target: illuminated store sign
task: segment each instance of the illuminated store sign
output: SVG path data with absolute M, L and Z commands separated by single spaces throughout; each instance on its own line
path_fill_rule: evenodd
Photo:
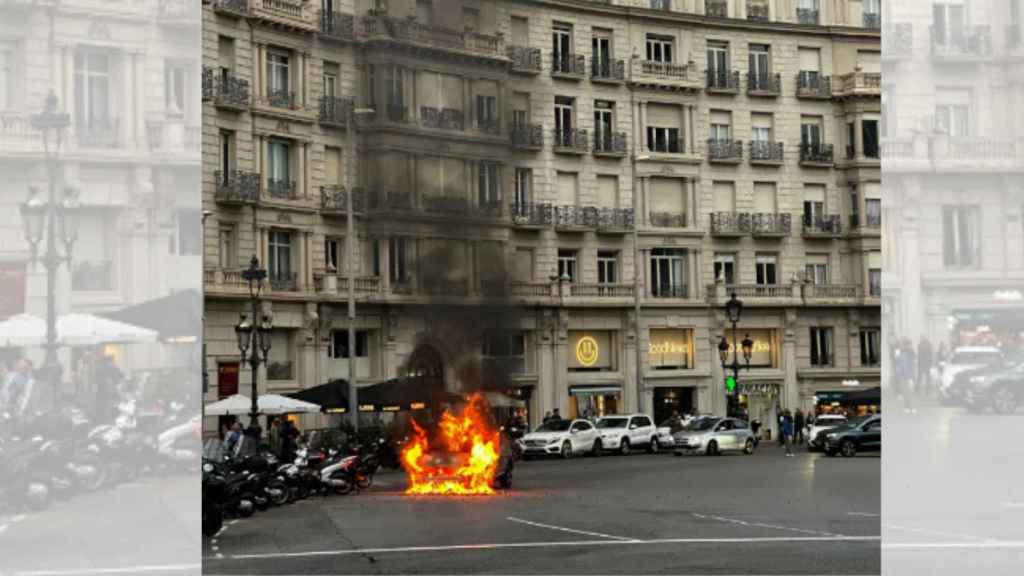
M 612 369 L 612 363 L 611 332 L 569 332 L 568 364 L 570 369 L 588 370 Z
M 693 367 L 690 361 L 692 354 L 692 334 L 690 330 L 665 329 L 651 329 L 650 334 L 650 339 L 648 347 L 648 358 L 651 368 L 656 370 L 679 369 L 687 369 Z
M 740 347 L 739 354 L 740 363 L 744 363 L 742 347 L 742 341 L 747 335 L 754 342 L 750 365 L 756 367 L 773 367 L 778 365 L 775 358 L 774 339 L 774 331 L 762 329 L 747 330 L 737 329 L 736 334 L 736 345 Z M 733 335 L 731 330 L 726 330 L 726 336 L 729 346 L 729 362 L 731 363 L 733 356 Z

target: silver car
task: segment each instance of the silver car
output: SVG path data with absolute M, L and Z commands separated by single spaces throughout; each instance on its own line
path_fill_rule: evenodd
M 714 455 L 729 451 L 741 451 L 746 454 L 753 454 L 756 444 L 754 435 L 747 422 L 734 418 L 706 417 L 693 420 L 682 430 L 673 435 L 676 456 L 696 453 L 708 455 Z

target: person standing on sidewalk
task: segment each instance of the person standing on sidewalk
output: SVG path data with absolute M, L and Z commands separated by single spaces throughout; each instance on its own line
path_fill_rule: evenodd
M 782 417 L 780 432 L 785 448 L 787 457 L 793 456 L 792 446 L 793 428 L 793 418 L 788 408 L 784 413 Z
M 804 434 L 805 418 L 802 410 L 798 408 L 795 414 L 794 423 L 794 443 L 798 445 L 802 444 L 804 440 Z

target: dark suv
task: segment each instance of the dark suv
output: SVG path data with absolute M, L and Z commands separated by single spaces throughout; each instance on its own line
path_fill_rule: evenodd
M 871 415 L 852 420 L 846 424 L 825 433 L 824 451 L 826 455 L 831 456 L 841 454 L 845 457 L 853 457 L 860 451 L 881 451 L 881 415 Z
M 988 408 L 999 414 L 1013 414 L 1024 397 L 1024 360 L 1018 358 L 1000 366 L 974 370 L 958 375 L 957 382 L 963 403 L 970 412 L 981 412 Z

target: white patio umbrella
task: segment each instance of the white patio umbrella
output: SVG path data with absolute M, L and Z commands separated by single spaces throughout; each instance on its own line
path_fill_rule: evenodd
M 258 405 L 259 413 L 269 415 L 296 413 L 316 413 L 320 411 L 320 405 L 290 398 L 275 394 L 265 394 L 258 397 Z M 237 394 L 205 406 L 205 416 L 243 415 L 249 414 L 251 408 L 251 398 L 241 394 Z
M 157 332 L 129 324 L 104 318 L 90 314 L 74 313 L 57 317 L 57 343 L 66 346 L 88 346 L 102 344 L 140 342 L 155 342 L 158 336 Z M 42 346 L 46 341 L 46 320 L 27 314 L 18 314 L 0 323 L 0 347 L 24 347 Z

